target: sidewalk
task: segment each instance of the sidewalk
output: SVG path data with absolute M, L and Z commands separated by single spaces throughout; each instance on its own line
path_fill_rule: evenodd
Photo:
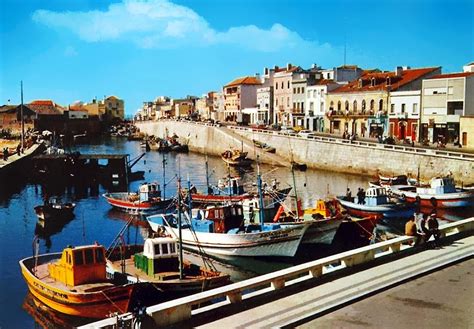
M 240 312 L 197 327 L 202 328 L 251 328 L 292 327 L 306 323 L 336 308 L 353 302 L 372 294 L 376 293 L 420 275 L 437 269 L 462 259 L 470 257 L 474 254 L 474 236 L 470 236 L 438 249 L 428 249 L 400 259 L 360 271 L 350 275 L 274 300 L 262 305 L 256 305 Z M 466 277 L 463 281 L 468 288 L 470 278 Z M 450 322 L 446 321 L 443 327 L 450 327 Z M 450 290 L 445 285 L 444 290 Z M 371 312 L 370 316 L 377 316 Z M 357 316 L 354 321 L 359 321 Z M 396 314 L 391 315 L 396 318 Z

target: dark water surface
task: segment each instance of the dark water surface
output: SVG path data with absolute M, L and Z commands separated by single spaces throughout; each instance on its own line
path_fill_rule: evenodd
M 108 247 L 128 219 L 128 215 L 112 210 L 101 194 L 107 191 L 101 186 L 90 186 L 84 182 L 67 183 L 62 180 L 51 182 L 46 186 L 31 183 L 21 177 L 13 177 L 12 182 L 0 182 L 0 328 L 64 327 L 71 324 L 78 324 L 68 319 L 37 309 L 27 293 L 27 287 L 21 275 L 18 260 L 32 255 L 32 243 L 36 234 L 41 238 L 40 253 L 61 251 L 68 245 L 92 244 L 96 241 Z M 328 195 L 344 194 L 348 186 L 354 192 L 359 187 L 367 187 L 368 178 L 313 170 L 302 172 L 295 172 L 296 186 L 305 207 L 314 205 L 315 201 Z M 205 156 L 193 153 L 185 154 L 166 154 L 167 159 L 166 178 L 168 184 L 166 191 L 167 197 L 176 193 L 176 180 L 172 178 L 180 173 L 185 187 L 187 176 L 199 190 L 205 191 L 206 177 Z M 319 250 L 303 250 L 295 261 L 279 260 L 250 260 L 232 265 L 216 262 L 217 269 L 230 273 L 235 281 L 288 266 L 293 262 L 300 262 L 307 259 L 309 254 L 314 258 L 325 253 L 324 246 Z M 75 217 L 56 226 L 44 229 L 38 226 L 33 207 L 42 204 L 44 190 L 51 196 L 60 195 L 63 201 L 71 201 L 76 202 Z M 122 139 L 110 139 L 96 143 L 75 148 L 82 153 L 127 153 L 133 158 L 142 153 L 138 142 L 129 142 Z M 162 182 L 162 165 L 163 155 L 153 151 L 147 153 L 133 169 L 138 170 L 145 170 L 145 180 Z M 261 167 L 264 180 L 278 179 L 281 183 L 281 187 L 293 186 L 291 172 L 286 168 L 273 168 L 265 165 Z M 221 159 L 216 157 L 209 157 L 210 182 L 216 184 L 218 179 L 224 177 L 228 172 Z M 125 233 L 125 240 L 131 242 L 141 242 L 148 232 L 145 223 L 136 223 Z M 254 168 L 240 174 L 244 183 L 251 185 L 256 181 L 255 166 Z M 474 210 L 447 213 L 454 220 L 464 217 L 473 216 Z M 134 192 L 143 181 L 131 182 L 129 189 Z M 394 233 L 401 233 L 401 227 L 393 227 Z

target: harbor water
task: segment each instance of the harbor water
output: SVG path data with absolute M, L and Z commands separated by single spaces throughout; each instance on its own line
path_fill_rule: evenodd
M 40 183 L 31 179 L 31 173 L 26 170 L 23 174 L 0 183 L 0 328 L 27 328 L 38 327 L 61 328 L 81 324 L 75 320 L 49 312 L 41 307 L 37 308 L 35 303 L 27 293 L 27 287 L 22 277 L 18 263 L 20 259 L 31 256 L 33 252 L 33 241 L 36 235 L 40 240 L 40 253 L 59 252 L 69 245 L 91 244 L 97 242 L 108 247 L 128 220 L 129 215 L 113 210 L 102 196 L 107 190 L 102 185 L 84 180 L 64 179 L 57 179 Z M 177 176 L 181 176 L 183 186 L 187 186 L 187 179 L 201 191 L 206 191 L 206 156 L 194 153 L 184 154 L 169 153 L 165 154 L 152 151 L 147 153 L 132 169 L 145 171 L 145 180 L 131 182 L 127 188 L 131 191 L 136 191 L 141 183 L 157 181 L 168 197 L 176 194 Z M 367 188 L 370 177 L 340 174 L 324 171 L 308 170 L 294 172 L 298 197 L 302 199 L 304 207 L 314 206 L 316 200 L 330 196 L 345 194 L 347 187 L 356 192 L 359 187 Z M 324 255 L 324 248 L 316 250 L 306 246 L 294 259 L 272 259 L 216 262 L 217 269 L 228 272 L 234 281 L 240 280 Z M 62 200 L 76 203 L 74 218 L 50 227 L 43 227 L 39 225 L 33 208 L 43 203 L 43 198 L 46 193 L 49 197 L 58 196 Z M 82 153 L 119 154 L 129 154 L 132 159 L 143 152 L 139 142 L 116 138 L 110 138 L 87 145 L 77 146 L 74 150 Z M 240 176 L 243 184 L 250 188 L 255 188 L 256 176 L 255 165 L 244 171 L 230 171 L 219 157 L 208 157 L 209 179 L 211 184 L 217 185 L 217 180 L 229 174 Z M 279 180 L 281 188 L 293 186 L 293 177 L 291 171 L 287 168 L 262 165 L 260 169 L 264 181 Z M 132 243 L 141 242 L 148 232 L 147 224 L 142 221 L 135 221 L 131 227 L 125 231 L 124 241 Z M 474 216 L 474 209 L 465 209 L 439 214 L 451 221 Z M 384 223 L 383 230 L 395 234 L 402 234 L 403 222 L 391 224 Z M 163 185 L 163 156 L 166 157 L 165 178 L 166 190 Z M 193 261 L 198 256 L 186 254 Z

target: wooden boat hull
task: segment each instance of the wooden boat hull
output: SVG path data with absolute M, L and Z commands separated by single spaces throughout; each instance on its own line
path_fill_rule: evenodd
M 306 231 L 304 235 L 301 244 L 313 244 L 318 243 L 327 244 L 331 244 L 336 233 L 339 227 L 343 220 L 342 216 L 340 219 L 328 219 L 316 220 L 318 219 L 310 220 L 305 220 L 304 223 L 310 225 Z M 301 225 L 301 222 L 283 222 L 279 224 L 283 227 L 291 227 L 294 225 Z
M 393 203 L 389 204 L 374 206 L 370 206 L 361 204 L 357 204 L 353 202 L 349 201 L 343 199 L 343 197 L 338 197 L 337 199 L 340 204 L 345 208 L 350 215 L 358 217 L 375 217 L 376 219 L 387 218 L 407 218 L 414 215 L 415 210 L 412 205 L 397 204 Z
M 193 232 L 189 229 L 182 229 L 182 237 L 183 247 L 198 252 L 202 250 L 209 255 L 220 256 L 258 257 L 267 256 L 283 256 L 292 257 L 295 255 L 304 234 L 310 225 L 302 224 L 270 231 L 259 232 L 253 233 L 227 234 L 223 233 L 215 233 Z M 167 232 L 174 237 L 178 237 L 178 229 L 165 225 Z M 149 218 L 148 221 L 151 227 L 154 231 L 158 231 L 161 226 Z
M 126 192 L 120 192 L 116 193 L 106 193 L 102 195 L 108 202 L 111 206 L 119 210 L 132 214 L 148 214 L 156 212 L 168 211 L 172 211 L 172 204 L 173 200 L 171 199 L 156 201 L 148 201 L 142 202 L 138 201 L 128 201 L 128 196 L 133 194 Z
M 457 208 L 474 206 L 474 191 L 468 190 L 460 191 L 452 193 L 434 194 L 424 194 L 416 192 L 416 187 L 410 186 L 395 186 L 391 188 L 391 192 L 395 195 L 405 200 L 410 203 L 416 203 L 423 207 L 446 208 Z
M 40 205 L 42 206 L 36 206 L 34 209 L 37 216 L 40 220 L 47 220 L 53 218 L 68 218 L 73 217 L 73 213 L 75 206 L 75 204 L 66 204 L 66 206 L 59 209 L 60 208 L 53 208 L 55 207 Z
M 236 160 L 230 159 L 223 157 L 222 156 L 223 161 L 227 163 L 229 166 L 240 167 L 247 167 L 251 166 L 252 162 L 252 160 L 248 159 L 244 159 Z
M 121 313 L 127 312 L 129 305 L 135 286 L 133 285 L 114 286 L 101 290 L 81 293 L 60 289 L 42 281 L 32 273 L 35 261 L 34 256 L 20 261 L 20 265 L 23 277 L 31 294 L 44 304 L 54 310 L 65 314 L 87 318 L 104 318 L 111 314 L 116 312 Z M 57 259 L 61 256 L 61 253 L 38 256 L 38 264 L 40 264 Z

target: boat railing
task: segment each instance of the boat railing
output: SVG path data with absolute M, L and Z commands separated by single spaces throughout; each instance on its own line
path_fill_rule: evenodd
M 344 275 L 344 270 L 375 260 L 383 260 L 388 261 L 394 257 L 401 256 L 406 252 L 413 252 L 415 248 L 423 248 L 423 246 L 417 247 L 412 246 L 414 237 L 406 236 L 401 236 L 396 238 L 341 253 L 256 277 L 211 290 L 148 307 L 145 312 L 150 316 L 158 327 L 168 326 L 189 320 L 192 316 L 228 305 L 240 303 L 245 300 L 275 291 L 296 284 L 319 278 L 330 273 Z M 464 235 L 474 231 L 474 217 L 442 225 L 439 227 L 442 237 L 452 237 L 458 234 Z M 115 324 L 114 319 L 106 319 L 79 328 L 101 328 Z M 203 307 L 199 305 L 209 301 L 220 300 L 225 300 Z

